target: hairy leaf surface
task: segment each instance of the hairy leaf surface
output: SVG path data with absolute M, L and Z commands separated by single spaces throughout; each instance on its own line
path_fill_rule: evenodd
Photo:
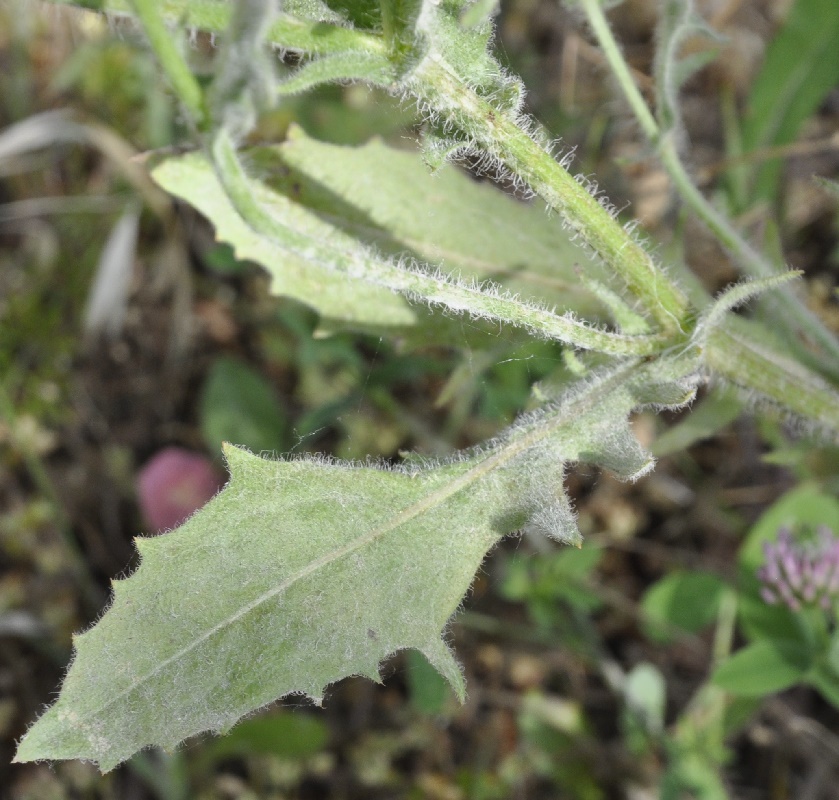
M 464 694 L 462 675 L 439 634 L 467 589 L 482 558 L 501 533 L 495 519 L 505 504 L 457 489 L 467 478 L 471 463 L 454 464 L 414 476 L 377 469 L 307 461 L 272 462 L 229 447 L 230 485 L 215 499 L 173 534 L 137 541 L 143 564 L 129 579 L 114 582 L 114 604 L 100 624 L 76 639 L 77 655 L 59 700 L 22 744 L 19 759 L 36 752 L 40 757 L 93 759 L 106 771 L 149 743 L 171 748 L 188 736 L 204 730 L 224 731 L 246 713 L 291 692 L 320 698 L 324 686 L 347 675 L 362 674 L 377 680 L 380 660 L 406 646 L 417 648 Z M 454 517 L 465 521 L 453 537 L 448 523 Z
M 106 771 L 145 746 L 174 747 L 186 737 L 208 730 L 226 732 L 239 718 L 283 696 L 297 693 L 320 700 L 326 685 L 350 674 L 378 678 L 379 661 L 403 647 L 419 649 L 463 698 L 465 690 L 461 672 L 441 635 L 488 550 L 506 533 L 526 527 L 568 542 L 580 538 L 561 482 L 567 462 L 580 460 L 607 465 L 623 477 L 635 478 L 653 465 L 630 432 L 626 414 L 645 399 L 641 390 L 652 382 L 646 367 L 635 361 L 607 367 L 572 387 L 553 403 L 528 415 L 487 448 L 448 462 L 395 470 L 314 460 L 269 461 L 229 446 L 226 451 L 232 477 L 226 489 L 173 533 L 136 541 L 143 562 L 131 577 L 114 582 L 113 605 L 95 627 L 75 639 L 76 655 L 57 703 L 36 723 L 20 745 L 16 760 L 81 758 L 95 761 Z M 679 370 L 667 377 L 656 364 L 662 382 L 675 381 L 690 392 L 691 378 Z
M 272 276 L 272 293 L 291 297 L 316 309 L 326 320 L 343 323 L 350 327 L 407 327 L 416 324 L 417 316 L 406 300 L 383 288 L 357 281 L 331 270 L 321 263 L 304 258 L 281 241 L 262 236 L 251 228 L 238 214 L 220 184 L 212 167 L 204 155 L 198 152 L 166 160 L 153 169 L 153 177 L 166 190 L 190 203 L 215 224 L 217 240 L 230 243 L 239 259 L 253 261 L 265 267 Z M 314 238 L 351 252 L 357 247 L 355 241 L 301 205 L 282 194 L 266 190 L 266 202 L 274 207 L 287 225 Z
M 586 317 L 602 310 L 591 292 L 582 287 L 574 267 L 584 263 L 586 276 L 606 282 L 608 278 L 601 265 L 595 264 L 583 249 L 570 241 L 570 235 L 546 215 L 541 204 L 527 205 L 508 197 L 489 184 L 479 184 L 454 167 L 445 166 L 432 176 L 417 153 L 394 149 L 375 139 L 362 147 L 344 147 L 320 142 L 307 136 L 300 128 L 292 128 L 287 142 L 276 151 L 290 172 L 282 181 L 284 187 L 296 180 L 300 201 L 365 242 L 389 254 L 409 253 L 430 264 L 442 264 L 446 270 L 479 280 L 494 280 L 512 292 L 569 308 Z M 265 166 L 270 169 L 270 155 Z
M 582 250 L 571 243 L 567 234 L 538 207 L 522 205 L 489 186 L 477 184 L 453 167 L 445 167 L 432 176 L 418 154 L 394 150 L 377 141 L 357 148 L 315 142 L 296 128 L 287 144 L 253 151 L 246 156 L 262 201 L 285 225 L 347 259 L 360 252 L 415 259 L 421 263 L 442 264 L 447 271 L 475 280 L 493 279 L 515 293 L 568 308 L 583 316 L 594 316 L 602 306 L 578 281 L 573 268 L 585 259 L 587 274 L 596 279 L 602 275 Z M 236 213 L 204 154 L 192 153 L 165 159 L 153 168 L 153 177 L 164 189 L 192 204 L 215 224 L 217 238 L 232 245 L 238 257 L 261 263 L 272 275 L 272 293 L 293 297 L 320 311 L 324 326 L 403 329 L 422 323 L 422 311 L 386 289 L 354 280 L 328 266 L 320 256 L 307 257 L 286 242 L 259 234 Z

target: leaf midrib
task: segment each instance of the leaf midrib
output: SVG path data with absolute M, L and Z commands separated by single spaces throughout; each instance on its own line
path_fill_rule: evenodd
M 554 418 L 543 426 L 536 426 L 519 436 L 515 436 L 481 460 L 471 469 L 407 507 L 380 526 L 340 548 L 316 559 L 272 589 L 263 593 L 234 614 L 227 617 L 203 633 L 184 647 L 161 662 L 152 670 L 87 716 L 88 719 L 96 718 L 149 681 L 171 664 L 179 660 L 220 631 L 234 624 L 251 612 L 319 569 L 340 559 L 373 542 L 448 499 L 469 485 L 476 482 L 543 440 L 552 436 L 565 424 L 579 419 L 597 402 L 601 402 L 608 393 L 625 382 L 626 378 L 635 368 L 635 360 L 621 364 L 601 379 L 589 382 L 584 392 L 567 405 L 556 409 Z

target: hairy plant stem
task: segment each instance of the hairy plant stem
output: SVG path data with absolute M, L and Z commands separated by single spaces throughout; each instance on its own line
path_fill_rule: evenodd
M 605 331 L 566 316 L 559 316 L 548 310 L 525 304 L 515 298 L 489 292 L 481 288 L 453 282 L 440 275 L 402 266 L 378 257 L 360 247 L 351 251 L 316 241 L 310 236 L 283 224 L 281 216 L 270 209 L 259 195 L 259 186 L 248 178 L 230 135 L 221 129 L 213 139 L 211 154 L 218 178 L 237 212 L 253 230 L 305 259 L 337 272 L 387 288 L 418 300 L 525 328 L 537 336 L 561 341 L 578 347 L 611 355 L 651 355 L 665 351 L 681 340 L 664 334 L 642 335 L 627 335 Z
M 820 376 L 798 362 L 767 347 L 761 336 L 760 326 L 738 317 L 729 316 L 723 325 L 717 327 L 709 333 L 704 346 L 704 364 L 720 378 L 747 391 L 756 391 L 773 402 L 780 409 L 785 409 L 829 432 L 834 441 L 839 442 L 839 401 L 835 390 Z
M 657 355 L 684 346 L 686 370 L 697 358 L 689 351 L 701 345 L 704 364 L 721 378 L 751 392 L 756 392 L 825 430 L 839 441 L 839 405 L 836 394 L 824 380 L 806 367 L 767 348 L 761 339 L 759 326 L 731 316 L 724 323 L 712 325 L 700 344 L 687 342 L 684 337 L 644 336 L 623 336 L 596 330 L 546 311 L 526 307 L 514 300 L 488 296 L 478 290 L 450 284 L 439 278 L 399 267 L 362 254 L 333 251 L 321 254 L 318 244 L 305 235 L 287 228 L 260 200 L 256 186 L 246 175 L 232 141 L 226 131 L 220 131 L 214 140 L 213 157 L 221 181 L 236 210 L 253 229 L 293 249 L 301 255 L 349 275 L 450 307 L 482 312 L 486 316 L 528 328 L 534 333 L 613 355 Z
M 445 117 L 474 140 L 475 144 L 493 155 L 507 168 L 521 179 L 554 210 L 560 214 L 564 222 L 602 258 L 656 322 L 663 333 L 674 335 L 685 332 L 688 303 L 686 297 L 649 255 L 585 187 L 557 162 L 555 158 L 528 135 L 510 115 L 502 113 L 468 87 L 441 58 L 429 57 L 417 68 L 411 79 L 411 90 L 436 113 Z
M 651 336 L 624 336 L 599 330 L 547 311 L 524 306 L 511 298 L 489 296 L 479 290 L 449 283 L 441 278 L 354 253 L 324 252 L 315 241 L 285 227 L 259 200 L 238 159 L 233 143 L 223 131 L 210 145 L 219 176 L 239 214 L 259 233 L 281 240 L 284 245 L 352 277 L 363 279 L 431 302 L 529 328 L 531 332 L 612 355 L 653 355 L 681 347 L 692 349 L 697 343 L 689 343 L 694 313 L 681 290 L 601 204 L 522 128 L 515 114 L 504 113 L 473 91 L 439 54 L 431 54 L 416 68 L 406 87 L 431 112 L 453 124 L 477 146 L 491 154 L 541 196 L 592 249 L 603 258 L 659 327 L 659 333 Z M 748 391 L 755 391 L 839 437 L 839 404 L 830 386 L 813 371 L 767 346 L 754 326 L 732 318 L 708 334 L 702 343 L 705 365 L 724 379 Z M 637 89 L 596 0 L 581 0 L 608 58 L 646 135 L 655 143 L 684 198 L 724 244 L 750 265 L 743 270 L 761 276 L 774 272 L 699 192 L 685 170 L 671 137 L 664 136 Z M 282 16 L 271 28 L 269 38 L 281 46 L 316 54 L 358 48 L 387 53 L 387 46 L 381 37 L 324 23 L 313 24 Z M 221 31 L 230 19 L 227 5 L 205 0 L 168 0 L 159 11 L 166 17 L 183 12 L 188 25 Z M 187 68 L 171 43 L 163 65 L 180 95 L 179 85 L 189 99 L 193 90 L 174 76 Z M 829 352 L 839 352 L 839 343 L 799 304 L 812 323 L 805 330 Z M 157 10 L 149 0 L 133 0 L 146 28 Z M 126 10 L 125 0 L 106 0 L 106 10 L 120 12 Z M 166 33 L 158 14 L 157 29 Z
M 636 84 L 606 18 L 600 0 L 579 0 L 619 87 L 645 135 L 656 150 L 682 199 L 729 252 L 746 275 L 761 278 L 778 274 L 778 270 L 747 242 L 724 215 L 720 213 L 698 189 L 679 154 L 674 132 L 664 132 L 654 117 Z M 774 321 L 788 330 L 791 335 L 789 341 L 802 355 L 812 361 L 812 353 L 797 345 L 799 334 L 819 347 L 834 360 L 833 374 L 839 370 L 839 341 L 804 304 L 791 287 L 785 287 L 781 292 L 766 296 L 766 300 L 778 313 Z

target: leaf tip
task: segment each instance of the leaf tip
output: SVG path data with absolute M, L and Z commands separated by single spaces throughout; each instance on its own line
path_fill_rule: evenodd
M 225 441 L 222 444 L 222 452 L 229 471 L 232 477 L 235 470 L 241 467 L 247 462 L 258 457 L 253 455 L 248 449 Z
M 462 705 L 466 700 L 466 685 L 462 667 L 454 657 L 450 648 L 442 639 L 438 639 L 430 646 L 418 648 L 428 661 L 449 684 Z
M 563 489 L 560 490 L 551 502 L 546 501 L 530 518 L 525 527 L 526 531 L 542 535 L 564 544 L 582 548 L 582 536 L 576 522 L 576 516 Z
M 382 685 L 383 681 L 380 673 L 377 667 L 364 672 L 362 676 L 366 678 L 377 684 Z
M 16 752 L 10 763 L 13 764 L 18 764 L 29 763 L 40 760 L 33 754 L 29 754 L 25 752 L 26 744 L 26 738 L 24 738 L 19 744 Z

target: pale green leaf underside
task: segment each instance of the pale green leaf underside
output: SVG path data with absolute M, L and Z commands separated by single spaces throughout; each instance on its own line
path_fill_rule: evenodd
M 243 716 L 283 696 L 297 693 L 320 699 L 326 685 L 351 674 L 377 678 L 379 661 L 404 647 L 420 650 L 463 698 L 463 676 L 441 636 L 485 555 L 504 534 L 524 527 L 567 542 L 579 538 L 562 483 L 566 463 L 579 460 L 605 465 L 627 479 L 645 473 L 653 463 L 631 434 L 626 415 L 637 405 L 651 401 L 640 390 L 651 383 L 650 366 L 631 360 L 608 367 L 569 388 L 556 402 L 523 418 L 488 448 L 452 462 L 402 472 L 312 460 L 269 461 L 235 448 L 226 449 L 232 478 L 225 490 L 175 532 L 136 542 L 143 561 L 132 577 L 114 583 L 114 603 L 98 624 L 76 639 L 76 656 L 58 699 L 22 740 L 16 760 L 88 758 L 107 771 L 143 747 L 157 745 L 170 749 L 189 736 L 208 730 L 225 731 Z M 651 402 L 674 394 L 663 385 L 692 379 L 676 361 L 671 371 L 654 364 L 662 385 Z
M 416 323 L 417 315 L 405 299 L 383 288 L 357 281 L 333 271 L 319 263 L 307 260 L 281 242 L 264 237 L 255 231 L 238 215 L 220 184 L 212 167 L 203 154 L 196 152 L 167 159 L 153 169 L 153 177 L 165 190 L 187 201 L 213 222 L 216 229 L 216 238 L 231 245 L 239 259 L 252 261 L 265 267 L 272 277 L 272 293 L 293 298 L 315 308 L 325 320 L 342 323 L 350 327 L 409 327 Z M 282 217 L 296 229 L 322 241 L 341 239 L 350 252 L 355 245 L 353 241 L 313 213 L 282 195 L 274 193 L 271 199 L 282 206 Z
M 595 315 L 600 306 L 592 294 L 581 287 L 574 273 L 574 263 L 585 262 L 587 271 L 597 270 L 582 251 L 570 243 L 564 231 L 539 208 L 522 205 L 490 186 L 477 184 L 453 167 L 445 167 L 432 176 L 417 153 L 398 151 L 376 141 L 358 148 L 319 143 L 296 129 L 285 145 L 253 151 L 248 159 L 255 173 L 265 177 L 263 201 L 278 212 L 287 226 L 349 254 L 363 245 L 387 256 L 407 255 L 471 279 L 493 279 L 513 292 L 570 308 L 583 316 Z M 263 264 L 272 276 L 272 292 L 302 301 L 320 312 L 324 327 L 405 328 L 421 323 L 424 313 L 387 289 L 353 280 L 254 231 L 234 211 L 204 155 L 193 153 L 163 160 L 152 171 L 160 186 L 190 203 L 215 223 L 217 238 L 234 246 L 238 257 Z
M 293 170 L 289 179 L 299 178 L 300 199 L 363 241 L 391 255 L 407 251 L 426 263 L 438 264 L 465 277 L 498 282 L 511 292 L 590 317 L 603 309 L 592 294 L 580 285 L 574 265 L 582 266 L 589 277 L 605 282 L 609 279 L 602 266 L 592 261 L 586 251 L 574 244 L 557 220 L 548 217 L 541 202 L 529 205 L 508 197 L 491 184 L 475 182 L 454 166 L 444 166 L 432 175 L 417 152 L 393 149 L 376 139 L 361 147 L 346 147 L 323 143 L 306 136 L 300 128 L 292 128 L 287 142 L 279 148 L 283 162 Z
M 187 737 L 205 730 L 225 731 L 245 714 L 291 692 L 319 699 L 326 685 L 353 673 L 377 679 L 380 660 L 408 646 L 420 650 L 463 696 L 462 673 L 439 635 L 465 593 L 483 557 L 501 533 L 495 520 L 504 502 L 482 493 L 458 491 L 458 479 L 473 466 L 467 461 L 415 475 L 307 461 L 273 462 L 231 447 L 226 451 L 233 478 L 227 488 L 175 533 L 137 541 L 143 564 L 129 579 L 114 582 L 114 604 L 100 623 L 76 639 L 77 654 L 58 701 L 36 724 L 21 745 L 17 758 L 91 759 L 107 771 L 139 749 L 154 744 L 171 749 Z M 451 531 L 452 519 L 460 520 L 456 536 Z

